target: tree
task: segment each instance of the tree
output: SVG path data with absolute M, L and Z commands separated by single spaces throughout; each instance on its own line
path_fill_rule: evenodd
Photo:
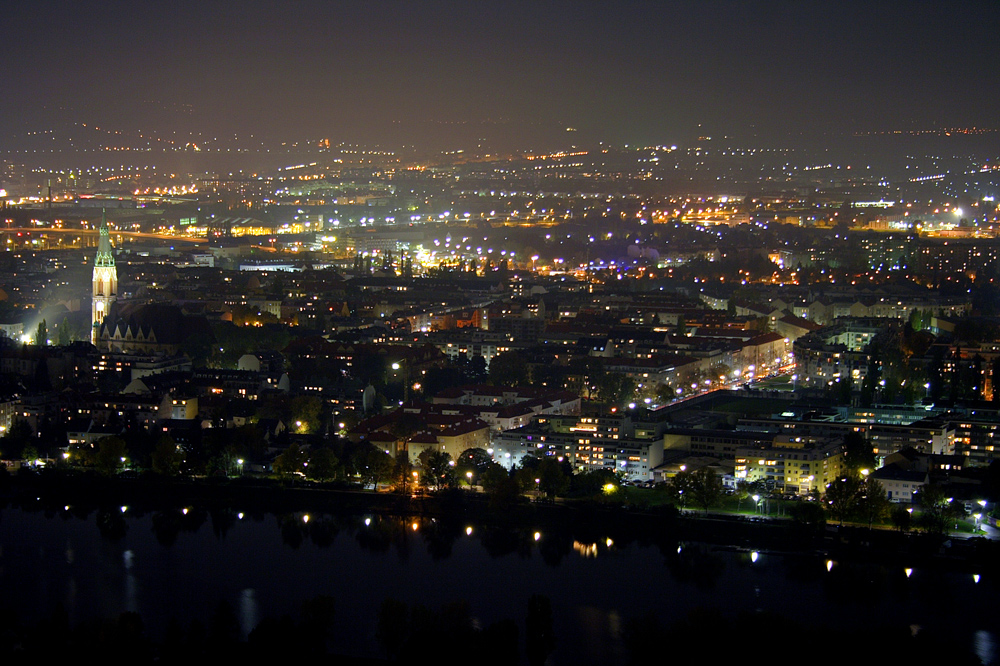
M 662 404 L 669 404 L 676 396 L 676 389 L 671 383 L 663 383 L 658 385 L 657 384 L 653 397 L 656 402 Z
M 947 522 L 952 504 L 951 498 L 947 497 L 944 488 L 937 483 L 923 485 L 917 495 L 922 508 L 919 525 L 929 532 L 940 534 L 945 532 Z
M 448 453 L 431 449 L 426 449 L 417 456 L 424 471 L 425 484 L 436 489 L 442 487 L 450 487 L 454 481 L 454 462 Z
M 312 452 L 309 458 L 309 463 L 305 472 L 308 479 L 319 481 L 326 481 L 334 479 L 338 473 L 339 465 L 339 461 L 331 448 L 323 447 Z
M 699 506 L 707 513 L 710 508 L 719 502 L 723 494 L 723 485 L 720 477 L 709 467 L 703 467 L 692 473 L 691 478 L 690 490 L 693 502 Z
M 34 441 L 34 433 L 29 423 L 24 420 L 14 419 L 10 427 L 0 440 L 0 455 L 9 460 L 16 460 L 22 458 L 24 449 Z
M 95 461 L 95 465 L 101 473 L 109 476 L 115 473 L 122 468 L 127 457 L 127 447 L 126 443 L 122 438 L 115 436 L 106 436 L 97 441 L 96 445 L 97 451 Z
M 516 351 L 507 351 L 493 357 L 489 365 L 489 379 L 493 385 L 513 387 L 527 384 L 529 376 L 527 360 L 523 355 Z
M 213 355 L 216 349 L 216 342 L 214 337 L 197 334 L 193 334 L 186 337 L 181 345 L 181 351 L 190 358 L 194 367 L 203 367 L 207 365 L 208 361 Z
M 517 481 L 506 469 L 498 464 L 486 470 L 481 476 L 480 483 L 489 497 L 491 507 L 496 510 L 506 510 L 518 502 L 521 496 Z
M 737 509 L 738 513 L 741 509 L 742 500 L 743 501 L 750 497 L 751 491 L 751 484 L 744 480 L 737 482 L 735 492 L 738 504 Z
M 74 464 L 84 467 L 93 467 L 96 462 L 96 450 L 93 444 L 89 444 L 78 442 L 69 446 L 69 460 Z
M 22 457 L 25 461 L 29 462 L 33 462 L 39 459 L 39 454 L 37 448 L 32 444 L 27 444 L 22 451 Z
M 676 474 L 670 481 L 668 489 L 672 494 L 675 504 L 686 505 L 686 497 L 691 497 L 694 489 L 695 483 L 692 472 L 683 469 Z
M 844 436 L 843 446 L 845 465 L 849 473 L 858 474 L 862 469 L 875 470 L 876 462 L 873 445 L 863 434 L 851 431 Z
M 910 530 L 911 522 L 911 510 L 909 510 L 903 506 L 896 506 L 891 513 L 891 520 L 893 525 L 901 532 Z
M 792 506 L 789 512 L 794 521 L 799 524 L 810 528 L 817 529 L 821 528 L 825 523 L 825 513 L 822 507 L 815 502 L 796 502 Z
M 570 375 L 575 379 L 569 386 L 570 390 L 582 394 L 586 393 L 586 397 L 593 397 L 592 393 L 600 383 L 606 372 L 603 359 L 599 357 L 586 356 L 581 358 L 571 360 L 568 367 Z
M 378 484 L 390 478 L 395 468 L 395 459 L 383 450 L 369 443 L 364 443 L 352 456 L 353 467 L 361 479 L 363 488 L 371 484 L 374 490 L 378 489 Z
M 569 486 L 569 480 L 567 475 L 558 461 L 550 457 L 546 457 L 541 460 L 536 471 L 539 479 L 539 490 L 543 493 L 551 500 L 558 495 L 565 493 Z
M 909 323 L 915 331 L 920 331 L 924 329 L 929 328 L 931 324 L 932 314 L 931 310 L 924 310 L 915 308 L 910 312 Z
M 868 523 L 869 530 L 874 522 L 883 520 L 889 512 L 891 504 L 887 497 L 885 489 L 877 479 L 866 477 L 861 484 L 858 506 L 859 513 Z
M 688 331 L 686 320 L 682 315 L 677 318 L 677 322 L 675 331 L 676 335 L 683 337 L 687 335 Z
M 163 435 L 159 439 L 151 456 L 151 465 L 154 472 L 166 476 L 172 476 L 177 474 L 180 468 L 182 456 L 174 440 L 168 435 Z
M 47 324 L 44 318 L 38 325 L 35 336 L 34 344 L 40 346 L 45 346 L 48 344 L 47 331 Z
M 299 444 L 291 443 L 288 448 L 276 457 L 272 466 L 273 471 L 278 474 L 284 476 L 289 476 L 296 473 L 305 474 L 305 470 L 308 462 L 308 453 L 300 448 Z
M 291 410 L 292 422 L 296 424 L 297 432 L 303 434 L 314 433 L 320 430 L 321 423 L 322 401 L 317 396 L 299 395 L 292 399 L 290 407 Z
M 837 404 L 848 405 L 852 404 L 854 386 L 853 381 L 849 374 L 843 377 L 838 377 L 831 388 L 830 394 L 836 400 Z
M 614 372 L 607 372 L 600 376 L 594 383 L 597 389 L 597 393 L 601 400 L 616 406 L 621 406 L 633 398 L 636 388 L 636 381 L 626 374 Z
M 58 346 L 65 346 L 69 345 L 71 341 L 71 337 L 69 329 L 69 323 L 68 318 L 64 316 L 62 321 L 58 328 Z
M 570 492 L 575 496 L 586 497 L 596 497 L 608 492 L 609 484 L 617 490 L 621 481 L 612 470 L 604 468 L 575 474 L 570 478 L 571 486 Z
M 394 467 L 392 475 L 395 481 L 398 490 L 405 493 L 407 484 L 411 482 L 412 476 L 413 466 L 410 460 L 408 451 L 397 451 L 394 462 Z
M 476 383 L 484 382 L 488 377 L 488 368 L 484 355 L 478 354 L 469 359 L 468 369 L 469 381 Z
M 842 525 L 847 517 L 854 511 L 858 504 L 862 482 L 856 476 L 849 474 L 836 480 L 828 485 L 825 500 L 831 511 L 838 519 Z
M 468 472 L 472 473 L 471 481 L 470 485 L 476 485 L 477 480 L 490 468 L 498 465 L 487 451 L 481 448 L 470 448 L 462 452 L 458 457 L 456 463 L 456 471 L 460 479 L 464 478 L 468 478 Z

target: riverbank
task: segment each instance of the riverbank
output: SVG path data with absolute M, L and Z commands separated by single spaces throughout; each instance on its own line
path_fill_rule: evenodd
M 575 544 L 611 543 L 654 545 L 666 554 L 691 541 L 715 548 L 807 555 L 822 559 L 878 562 L 899 568 L 932 565 L 978 574 L 1000 572 L 1000 544 L 984 538 L 953 539 L 946 535 L 803 523 L 788 519 L 762 519 L 736 515 L 678 511 L 673 506 L 632 507 L 601 500 L 577 500 L 554 502 L 522 502 L 497 505 L 487 495 L 466 490 L 451 490 L 429 495 L 417 495 L 366 491 L 346 486 L 309 484 L 262 479 L 168 479 L 151 475 L 137 478 L 108 477 L 57 470 L 7 476 L 0 490 L 4 502 L 23 510 L 84 516 L 97 512 L 112 515 L 117 512 L 184 516 L 189 510 L 221 520 L 268 515 L 330 517 L 347 526 L 370 515 L 439 524 L 443 535 L 485 529 L 504 535 L 503 542 L 545 538 L 563 550 Z

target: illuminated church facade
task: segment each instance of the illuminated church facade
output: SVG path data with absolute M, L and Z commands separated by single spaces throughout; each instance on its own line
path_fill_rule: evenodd
M 98 249 L 94 264 L 92 284 L 92 327 L 91 342 L 97 346 L 99 339 L 101 326 L 116 300 L 118 291 L 118 277 L 107 224 L 106 213 L 102 213 L 102 220 L 99 235 Z

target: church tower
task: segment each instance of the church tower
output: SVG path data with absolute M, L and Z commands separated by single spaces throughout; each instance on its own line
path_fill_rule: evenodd
M 101 325 L 108 314 L 112 304 L 116 301 L 118 281 L 114 255 L 112 249 L 106 217 L 106 211 L 102 211 L 102 220 L 99 235 L 98 251 L 95 258 L 92 285 L 92 344 L 97 345 Z

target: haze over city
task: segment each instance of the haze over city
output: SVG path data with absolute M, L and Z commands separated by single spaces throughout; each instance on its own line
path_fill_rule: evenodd
M 1000 9 L 992 2 L 625 2 L 612 4 L 596 2 L 271 2 L 255 0 L 240 3 L 6 2 L 0 36 L 6 92 L 0 105 L 0 149 L 45 148 L 27 137 L 30 132 L 56 131 L 55 141 L 66 141 L 68 128 L 81 123 L 115 132 L 147 132 L 165 141 L 174 132 L 237 137 L 249 148 L 251 135 L 264 141 L 330 140 L 455 149 L 485 137 L 504 150 L 563 148 L 566 127 L 578 130 L 578 143 L 608 142 L 647 145 L 684 142 L 701 135 L 728 136 L 745 143 L 763 140 L 784 145 L 833 148 L 843 134 L 977 127 L 994 130 L 998 91 L 989 81 L 999 68 L 991 37 Z

